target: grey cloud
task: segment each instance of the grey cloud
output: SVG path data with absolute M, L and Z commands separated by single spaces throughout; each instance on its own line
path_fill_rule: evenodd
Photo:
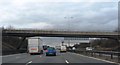
M 4 0 L 6 1 L 1 4 L 0 2 L 0 21 L 0 26 L 7 26 L 12 25 L 16 28 L 27 28 L 50 29 L 57 29 L 77 31 L 114 31 L 118 26 L 118 18 L 117 16 L 118 12 L 117 7 L 117 3 L 115 2 L 96 2 L 92 3 L 86 2 L 80 2 L 76 3 L 70 2 L 52 3 L 48 2 L 46 3 L 42 3 L 35 1 L 37 2 L 27 2 L 27 1 L 23 4 L 21 3 L 20 5 L 16 6 L 17 4 L 10 2 L 12 1 Z M 44 43 L 44 44 L 53 45 L 60 45 L 63 40 L 63 38 L 42 38 Z M 69 18 L 72 17 L 74 18 Z
M 19 28 L 19 27 L 26 28 L 30 26 L 32 27 L 32 23 L 33 25 L 37 24 L 37 27 L 39 28 L 45 28 L 43 27 L 39 26 L 42 24 L 40 23 L 45 23 L 45 26 L 47 25 L 47 27 L 45 27 L 46 28 L 50 26 L 51 28 L 58 29 L 68 29 L 68 28 L 72 30 L 89 31 L 93 31 L 97 30 L 102 31 L 102 30 L 104 31 L 109 29 L 109 31 L 113 31 L 117 26 L 117 24 L 112 24 L 115 22 L 117 23 L 117 6 L 115 4 L 117 3 L 113 3 L 109 2 L 111 3 L 94 3 L 90 4 L 86 3 L 28 3 L 26 4 L 22 7 L 17 8 L 14 6 L 13 5 L 6 9 L 5 11 L 8 10 L 7 12 L 12 14 L 14 15 L 13 18 L 11 18 L 7 20 L 3 20 L 2 23 L 2 24 L 7 25 L 11 24 Z M 66 17 L 68 18 L 63 18 Z M 74 18 L 69 18 L 72 17 Z M 33 27 L 34 29 L 34 26 Z

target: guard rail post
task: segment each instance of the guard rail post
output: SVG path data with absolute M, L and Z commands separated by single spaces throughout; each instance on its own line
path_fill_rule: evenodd
M 111 54 L 111 59 L 113 59 L 113 54 Z
M 101 55 L 101 54 L 102 53 L 98 52 L 100 58 Z
M 93 55 L 93 51 L 90 51 L 91 55 L 92 57 Z
M 118 63 L 120 63 L 120 53 L 118 53 Z

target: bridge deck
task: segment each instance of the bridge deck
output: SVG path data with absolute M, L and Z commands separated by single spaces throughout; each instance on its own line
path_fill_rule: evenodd
M 101 37 L 99 38 L 104 37 L 104 38 L 111 37 L 118 37 L 119 35 L 119 33 L 117 32 L 87 32 L 73 31 L 63 31 L 49 30 L 10 30 L 4 29 L 3 32 L 3 36 L 8 36 L 6 35 L 11 36 L 27 36 L 25 37 L 34 36 L 40 36 L 53 37 L 95 37 L 93 38 L 97 37 Z

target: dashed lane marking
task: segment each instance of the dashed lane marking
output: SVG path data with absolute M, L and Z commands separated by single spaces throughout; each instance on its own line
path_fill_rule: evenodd
M 30 64 L 31 63 L 33 62 L 31 61 L 29 61 L 26 65 Z
M 65 61 L 67 64 L 70 63 L 66 60 Z

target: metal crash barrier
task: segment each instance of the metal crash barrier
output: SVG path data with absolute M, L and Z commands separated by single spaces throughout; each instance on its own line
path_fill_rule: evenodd
M 108 51 L 94 51 L 80 50 L 67 50 L 70 52 L 78 53 L 84 55 L 95 57 L 101 58 L 107 60 L 112 60 L 113 62 L 113 60 L 119 63 L 120 63 L 120 52 Z

